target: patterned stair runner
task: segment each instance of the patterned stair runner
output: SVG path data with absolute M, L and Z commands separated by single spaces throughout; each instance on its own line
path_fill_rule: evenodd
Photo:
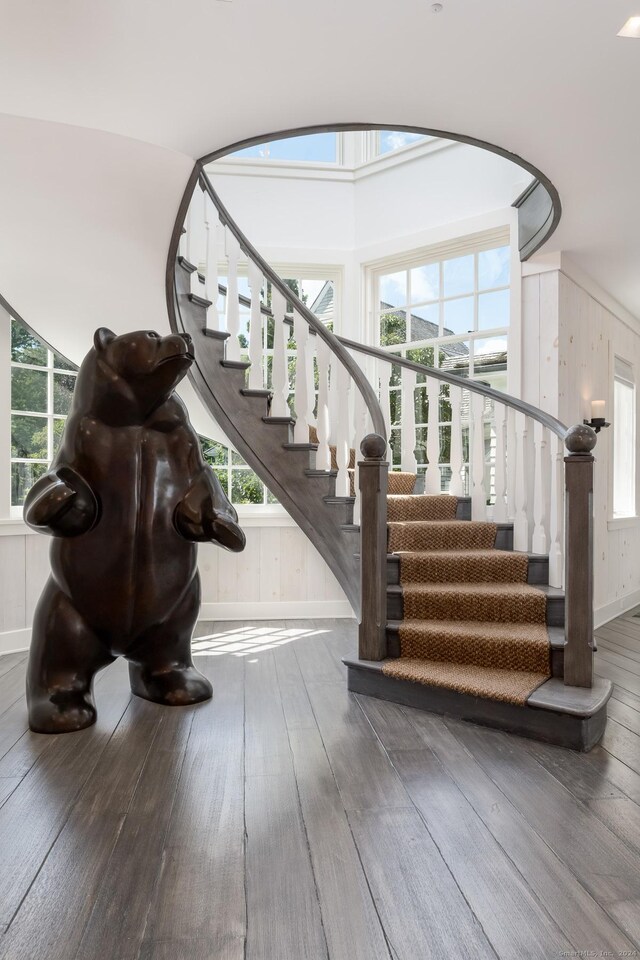
M 550 648 L 546 624 L 546 597 L 543 591 L 527 584 L 528 560 L 526 555 L 494 548 L 497 528 L 493 523 L 456 520 L 457 498 L 450 496 L 407 495 L 388 497 L 389 551 L 399 555 L 404 617 L 399 628 L 400 658 L 384 662 L 383 672 L 390 677 L 446 688 L 474 696 L 523 705 L 531 693 L 550 676 Z

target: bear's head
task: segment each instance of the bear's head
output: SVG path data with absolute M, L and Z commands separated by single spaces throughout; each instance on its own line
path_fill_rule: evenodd
M 81 366 L 74 395 L 74 408 L 81 410 L 83 414 L 91 413 L 105 422 L 124 425 L 144 422 L 147 417 L 167 400 L 194 360 L 192 341 L 188 334 L 175 334 L 163 337 L 153 331 L 137 331 L 118 336 L 107 328 L 99 328 L 94 335 L 94 345 Z

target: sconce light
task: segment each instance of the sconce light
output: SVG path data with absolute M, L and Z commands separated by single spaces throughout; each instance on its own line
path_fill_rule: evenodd
M 602 428 L 610 427 L 610 423 L 606 422 L 605 413 L 605 400 L 595 400 L 591 402 L 591 420 L 583 420 L 584 424 L 591 426 L 596 433 L 599 433 Z

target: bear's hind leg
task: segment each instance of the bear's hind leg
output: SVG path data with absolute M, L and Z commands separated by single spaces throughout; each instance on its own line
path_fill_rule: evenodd
M 50 578 L 40 599 L 35 613 L 27 676 L 27 697 L 30 728 L 36 732 L 50 734 L 78 731 L 94 723 L 97 715 L 92 693 L 93 679 L 96 673 L 115 659 L 100 642 L 66 596 Z
M 164 705 L 178 706 L 194 704 L 212 698 L 212 685 L 193 665 L 191 650 L 191 637 L 200 609 L 200 589 L 199 578 L 197 573 L 188 590 L 167 620 L 148 629 L 136 642 L 131 652 L 127 655 L 132 693 L 140 697 Z

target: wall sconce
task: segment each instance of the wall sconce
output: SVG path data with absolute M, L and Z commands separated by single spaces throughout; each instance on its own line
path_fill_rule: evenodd
M 602 428 L 610 427 L 610 423 L 606 422 L 605 413 L 605 400 L 595 400 L 591 402 L 591 420 L 583 420 L 584 424 L 590 426 L 598 434 Z

